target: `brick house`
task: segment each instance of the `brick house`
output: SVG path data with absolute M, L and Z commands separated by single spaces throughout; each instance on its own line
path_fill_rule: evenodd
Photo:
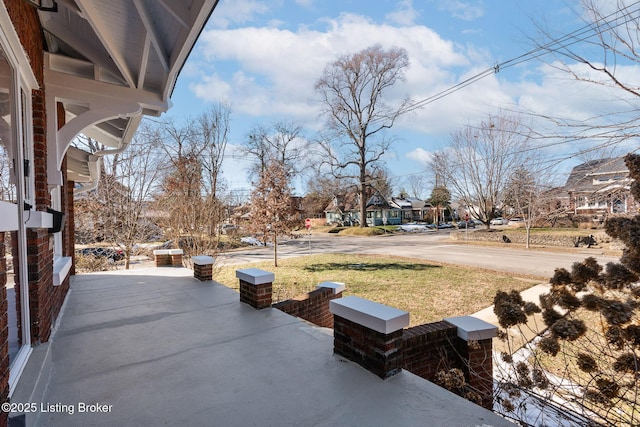
M 629 189 L 631 181 L 628 170 L 624 162 L 624 157 L 593 160 L 583 163 L 573 168 L 563 189 L 568 196 L 568 211 L 576 215 L 585 215 L 592 216 L 594 220 L 601 220 L 612 214 L 620 214 L 631 213 L 634 205 Z
M 84 0 L 0 0 L 0 223 L 0 282 L 2 293 L 0 304 L 0 401 L 6 402 L 15 388 L 34 348 L 48 340 L 69 289 L 69 276 L 74 274 L 73 255 L 74 251 L 73 196 L 75 188 L 89 189 L 97 184 L 100 158 L 125 149 L 144 115 L 159 116 L 170 108 L 170 96 L 181 69 L 218 0 L 196 0 L 185 2 L 143 2 Z M 71 140 L 81 133 L 93 138 L 110 149 L 91 155 L 70 146 Z M 6 414 L 0 420 L 0 426 L 7 423 Z

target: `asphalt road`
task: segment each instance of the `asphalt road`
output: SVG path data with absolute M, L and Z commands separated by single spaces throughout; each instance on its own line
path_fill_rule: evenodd
M 618 261 L 615 257 L 604 256 L 598 249 L 584 249 L 578 252 L 547 252 L 539 250 L 530 250 L 506 247 L 490 247 L 453 243 L 448 240 L 448 233 L 440 231 L 435 233 L 415 233 L 370 237 L 351 237 L 328 234 L 306 235 L 302 238 L 290 240 L 278 247 L 278 258 L 324 253 L 384 254 L 430 260 L 446 263 L 484 268 L 494 270 L 547 278 L 552 276 L 556 268 L 564 267 L 570 269 L 572 264 L 583 260 L 589 256 L 593 256 L 603 264 Z M 273 247 L 255 247 L 247 250 L 231 252 L 220 256 L 222 264 L 239 264 L 273 259 Z

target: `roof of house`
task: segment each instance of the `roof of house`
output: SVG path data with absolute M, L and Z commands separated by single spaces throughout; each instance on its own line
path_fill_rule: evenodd
M 325 209 L 325 212 L 334 212 L 338 211 L 342 212 L 346 212 L 358 210 L 358 194 L 354 192 L 352 192 L 342 195 L 335 195 L 329 204 Z
M 593 193 L 601 191 L 612 185 L 618 183 L 614 187 L 627 186 L 629 179 L 629 172 L 624 162 L 624 157 L 608 158 L 589 161 L 576 166 L 572 170 L 564 187 L 565 191 L 570 192 L 578 192 Z

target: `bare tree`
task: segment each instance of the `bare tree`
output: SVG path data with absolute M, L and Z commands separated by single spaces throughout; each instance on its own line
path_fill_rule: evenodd
M 438 171 L 447 186 L 464 204 L 463 208 L 473 217 L 481 221 L 489 228 L 490 222 L 496 215 L 496 211 L 509 178 L 509 174 L 523 164 L 530 149 L 528 130 L 517 115 L 504 114 L 492 115 L 477 127 L 467 126 L 453 133 L 448 148 L 432 157 L 433 169 Z
M 125 269 L 129 269 L 132 252 L 136 244 L 146 241 L 158 231 L 158 227 L 148 215 L 162 172 L 158 162 L 157 152 L 160 142 L 159 133 L 144 123 L 139 129 L 126 150 L 117 156 L 104 156 L 104 173 L 96 191 L 88 196 L 92 206 L 97 209 L 94 213 L 98 219 L 96 226 L 104 232 L 101 238 L 107 239 L 112 244 L 120 248 L 124 252 Z
M 222 167 L 229 136 L 230 126 L 230 115 L 231 111 L 229 105 L 220 102 L 198 117 L 197 121 L 199 138 L 202 145 L 201 161 L 203 177 L 203 196 L 205 200 L 204 206 L 208 211 L 208 234 L 212 236 L 216 235 L 218 225 L 224 220 L 226 199 L 224 192 L 224 181 L 222 175 Z
M 265 244 L 270 241 L 273 243 L 274 253 L 274 267 L 278 266 L 278 255 L 277 251 L 278 237 L 291 229 L 291 220 L 292 200 L 289 185 L 289 177 L 285 165 L 280 162 L 275 161 L 266 165 L 264 172 L 251 195 L 251 221 L 248 229 L 255 233 L 263 235 Z
M 244 153 L 254 158 L 255 163 L 249 174 L 259 179 L 265 171 L 269 163 L 276 161 L 286 166 L 291 179 L 306 168 L 305 159 L 308 143 L 302 133 L 302 127 L 290 121 L 278 121 L 267 127 L 261 125 L 255 126 L 250 132 L 241 149 Z
M 552 126 L 550 130 L 535 136 L 545 141 L 554 140 L 566 141 L 576 148 L 570 155 L 585 162 L 597 159 L 618 157 L 629 150 L 631 140 L 640 136 L 638 117 L 640 94 L 637 73 L 629 70 L 640 65 L 640 51 L 638 45 L 640 30 L 640 16 L 637 2 L 630 0 L 603 1 L 599 0 L 581 0 L 575 11 L 576 18 L 585 24 L 581 29 L 560 37 L 556 36 L 543 23 L 536 23 L 540 33 L 537 37 L 530 37 L 536 45 L 536 57 L 545 61 L 549 66 L 564 72 L 572 80 L 590 85 L 612 95 L 602 111 L 596 111 L 589 117 L 577 118 L 545 115 L 541 117 L 550 121 Z M 533 116 L 540 118 L 539 114 L 532 112 Z
M 167 235 L 178 243 L 185 252 L 186 260 L 190 255 L 213 253 L 217 250 L 219 238 L 218 227 L 224 216 L 224 208 L 221 187 L 222 162 L 228 139 L 230 108 L 224 104 L 218 104 L 194 120 L 190 119 L 179 125 L 170 120 L 159 125 L 163 137 L 161 147 L 166 154 L 165 158 L 167 171 L 162 182 L 162 191 L 157 200 L 157 207 L 162 213 L 162 224 Z
M 531 229 L 539 217 L 543 213 L 542 209 L 546 204 L 542 196 L 545 188 L 540 181 L 540 175 L 532 170 L 527 166 L 521 165 L 513 171 L 509 176 L 505 191 L 504 200 L 505 205 L 511 207 L 518 216 L 522 217 L 526 232 L 526 248 L 530 248 L 530 243 Z
M 375 45 L 350 55 L 344 55 L 328 65 L 314 87 L 324 107 L 323 115 L 327 117 L 328 130 L 322 143 L 325 153 L 325 160 L 330 166 L 335 177 L 357 179 L 360 195 L 360 227 L 366 227 L 366 199 L 367 173 L 374 168 L 388 150 L 393 141 L 384 132 L 392 127 L 396 119 L 410 102 L 408 98 L 398 101 L 397 106 L 385 103 L 385 94 L 398 82 L 404 80 L 404 73 L 409 64 L 407 52 L 400 48 L 392 48 L 385 50 L 379 45 Z

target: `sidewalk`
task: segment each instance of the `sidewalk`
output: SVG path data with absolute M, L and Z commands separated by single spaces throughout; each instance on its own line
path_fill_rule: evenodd
M 535 314 L 529 317 L 529 322 L 520 329 L 513 328 L 507 331 L 515 348 L 508 349 L 506 342 L 497 338 L 493 339 L 493 349 L 497 352 L 505 352 L 510 354 L 516 351 L 526 343 L 530 341 L 546 329 L 546 326 L 542 320 L 541 314 Z M 520 293 L 524 301 L 534 302 L 539 305 L 539 296 L 544 293 L 549 292 L 551 286 L 548 284 L 538 284 Z M 493 305 L 471 315 L 501 328 L 496 315 L 493 313 Z

